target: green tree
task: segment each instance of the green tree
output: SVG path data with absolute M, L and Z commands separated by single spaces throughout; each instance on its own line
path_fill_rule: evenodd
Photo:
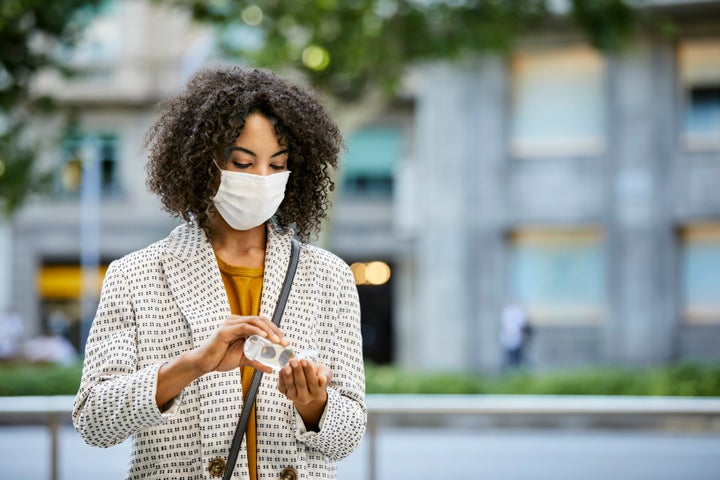
M 301 1 L 165 0 L 189 9 L 197 20 L 211 24 L 220 30 L 222 46 L 230 53 L 249 60 L 251 64 L 276 68 L 291 68 L 307 76 L 308 81 L 335 98 L 351 102 L 374 90 L 393 92 L 408 66 L 433 60 L 452 59 L 488 51 L 507 51 L 517 38 L 540 26 L 559 28 L 575 28 L 584 33 L 592 45 L 605 50 L 619 47 L 633 32 L 640 18 L 640 12 L 625 0 L 568 0 L 565 12 L 553 11 L 551 6 L 563 3 L 549 0 L 319 0 Z
M 538 27 L 578 28 L 596 48 L 615 49 L 634 32 L 641 15 L 632 0 L 567 0 L 567 11 L 558 13 L 549 7 L 564 2 L 551 0 L 314 0 L 292 1 L 277 0 L 253 1 L 221 0 L 153 0 L 189 10 L 194 19 L 217 28 L 225 53 L 247 60 L 248 64 L 299 71 L 314 85 L 345 106 L 351 104 L 360 109 L 380 105 L 395 92 L 408 67 L 424 62 L 445 59 L 457 59 L 480 52 L 509 50 L 516 39 Z M 56 52 L 74 43 L 103 0 L 0 0 L 0 178 L 0 220 L 15 211 L 31 192 L 41 189 L 44 176 L 35 171 L 35 150 L 22 142 L 22 134 L 29 117 L 40 108 L 48 107 L 48 99 L 31 98 L 29 88 L 33 76 L 43 69 L 54 68 L 69 72 Z M 361 101 L 374 96 L 374 101 Z
M 73 73 L 64 66 L 59 51 L 72 45 L 80 38 L 83 28 L 92 17 L 102 0 L 0 0 L 0 97 L 0 221 L 8 217 L 21 205 L 28 195 L 42 188 L 47 184 L 48 175 L 37 171 L 35 163 L 35 149 L 22 140 L 30 115 L 51 107 L 52 103 L 50 98 L 32 98 L 30 90 L 32 78 L 41 70 L 51 68 L 58 69 L 68 74 Z
M 631 0 L 484 0 L 311 0 L 295 1 L 273 0 L 156 0 L 188 9 L 195 20 L 212 25 L 217 30 L 221 46 L 229 56 L 245 59 L 248 64 L 299 73 L 310 83 L 326 94 L 333 115 L 347 134 L 381 111 L 397 91 L 408 69 L 421 63 L 441 60 L 456 60 L 486 52 L 509 52 L 516 40 L 538 28 L 574 29 L 584 34 L 591 45 L 603 50 L 618 49 L 633 33 L 643 16 Z

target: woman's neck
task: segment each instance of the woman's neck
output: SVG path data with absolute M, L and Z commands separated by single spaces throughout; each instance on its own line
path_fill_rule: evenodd
M 212 238 L 212 245 L 216 255 L 230 265 L 256 268 L 264 266 L 265 249 L 266 241 L 266 228 L 265 224 L 260 225 L 252 229 L 243 231 L 235 230 L 228 226 L 223 220 L 214 222 L 211 226 Z

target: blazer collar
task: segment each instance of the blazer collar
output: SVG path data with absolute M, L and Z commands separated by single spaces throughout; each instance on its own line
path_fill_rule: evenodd
M 208 250 L 212 253 L 212 247 L 203 230 L 197 226 L 191 223 L 186 223 L 177 227 L 172 231 L 167 240 L 166 252 L 181 261 L 186 261 L 198 257 L 203 257 L 203 253 Z M 268 221 L 266 225 L 267 230 L 266 253 L 265 268 L 270 263 L 274 264 L 276 259 L 276 255 L 284 255 L 278 250 L 285 250 L 289 258 L 290 246 L 290 241 L 293 235 L 292 231 L 283 229 L 271 221 Z
M 292 231 L 286 230 L 282 230 L 271 222 L 268 222 L 266 248 L 264 268 L 263 288 L 261 302 L 261 314 L 271 319 L 273 314 L 284 282 L 290 259 Z
M 230 313 L 229 303 L 213 249 L 203 230 L 194 224 L 186 223 L 175 228 L 168 237 L 165 251 L 163 255 L 163 266 L 169 287 L 178 306 L 191 326 L 195 345 L 201 343 L 214 332 L 217 327 Z M 271 318 L 282 287 L 289 262 L 292 232 L 281 229 L 268 221 L 262 297 L 261 302 L 261 314 Z

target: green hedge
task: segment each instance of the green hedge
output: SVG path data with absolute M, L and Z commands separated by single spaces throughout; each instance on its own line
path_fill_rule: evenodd
M 368 364 L 366 368 L 367 393 L 524 394 L 692 396 L 720 396 L 720 364 L 685 364 L 647 369 L 609 368 L 593 368 L 545 372 L 528 372 L 494 376 L 471 373 L 425 373 L 405 371 L 393 367 Z M 82 366 L 78 363 L 68 366 L 45 364 L 7 364 L 0 364 L 0 396 L 35 395 L 74 395 L 78 389 Z
M 392 367 L 367 365 L 367 393 L 484 394 L 542 394 L 575 395 L 641 395 L 664 396 L 720 396 L 720 364 L 685 364 L 647 369 L 609 368 L 590 368 L 579 370 L 567 370 L 538 373 L 526 372 L 495 376 L 466 373 L 437 373 L 427 374 L 399 370 Z
M 73 395 L 78 391 L 82 369 L 82 363 L 77 363 L 66 366 L 52 364 L 2 363 L 0 367 L 0 396 L 37 395 Z

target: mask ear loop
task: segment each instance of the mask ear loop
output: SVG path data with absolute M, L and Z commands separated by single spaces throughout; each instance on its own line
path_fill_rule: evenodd
M 213 159 L 212 162 L 221 173 L 222 173 L 223 169 L 218 165 L 216 159 Z
M 219 189 L 221 180 L 217 180 L 217 186 L 209 204 L 206 210 L 206 215 L 211 216 L 218 213 L 217 211 L 213 200 Z M 223 169 L 218 166 L 216 159 L 213 158 L 211 162 L 218 170 L 222 176 Z M 212 169 L 209 170 L 212 172 Z

